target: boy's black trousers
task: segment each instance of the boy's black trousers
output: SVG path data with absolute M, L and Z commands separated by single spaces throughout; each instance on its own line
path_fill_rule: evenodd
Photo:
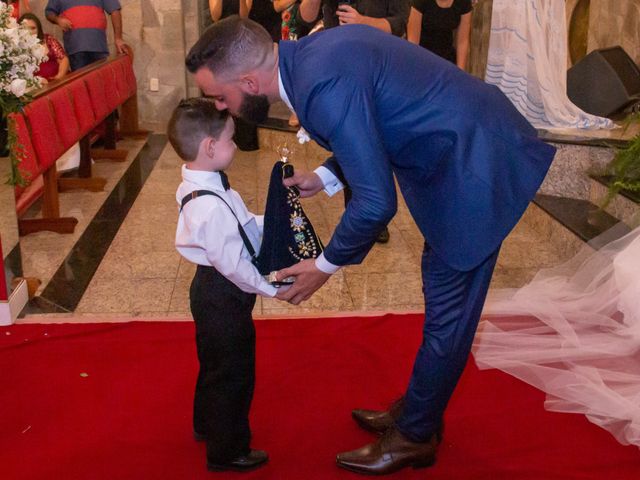
M 190 288 L 190 305 L 196 328 L 196 342 L 198 358 L 200 367 L 195 390 L 193 421 L 194 432 L 207 437 L 207 459 L 209 463 L 223 464 L 249 452 L 251 435 L 248 417 L 255 385 L 255 330 L 252 318 L 252 311 L 257 295 L 244 292 L 211 267 L 199 265 Z

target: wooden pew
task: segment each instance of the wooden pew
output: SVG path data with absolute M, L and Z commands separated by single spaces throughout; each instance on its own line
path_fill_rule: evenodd
M 32 102 L 24 108 L 24 113 L 13 115 L 9 124 L 14 129 L 22 149 L 18 152 L 21 158 L 20 168 L 22 175 L 32 182 L 26 188 L 16 187 L 16 206 L 19 218 L 39 196 L 43 196 L 42 219 L 18 219 L 20 235 L 47 230 L 63 233 L 72 233 L 78 220 L 72 217 L 60 217 L 58 192 L 79 188 L 97 191 L 104 189 L 107 180 L 91 176 L 91 158 L 126 159 L 127 151 L 116 149 L 116 122 L 114 112 L 120 107 L 121 133 L 139 136 L 145 133 L 138 128 L 137 109 L 136 80 L 133 72 L 132 57 L 128 55 L 119 55 L 114 58 L 100 61 L 78 70 L 57 81 L 52 82 L 36 93 Z M 81 157 L 78 178 L 59 177 L 56 168 L 56 162 L 64 152 L 77 142 L 80 142 Z M 90 149 L 96 137 L 94 130 L 106 121 L 106 132 L 103 149 Z

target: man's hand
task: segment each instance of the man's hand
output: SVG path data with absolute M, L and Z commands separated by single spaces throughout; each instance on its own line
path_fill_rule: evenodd
M 300 192 L 300 196 L 304 198 L 313 196 L 324 188 L 322 181 L 318 175 L 312 172 L 308 172 L 295 170 L 293 176 L 283 180 L 283 184 L 287 187 L 296 186 Z
M 127 53 L 127 44 L 120 38 L 116 38 L 115 41 L 115 45 L 118 53 L 128 54 Z
M 338 17 L 340 25 L 351 24 L 360 24 L 364 23 L 362 19 L 362 15 L 356 10 L 352 6 L 345 4 L 343 4 L 338 6 L 336 13 Z
M 56 22 L 63 32 L 67 32 L 73 28 L 73 26 L 70 20 L 64 17 L 57 17 L 57 22 Z
M 285 291 L 278 290 L 276 298 L 286 301 L 292 304 L 297 305 L 311 297 L 315 291 L 319 289 L 329 278 L 330 274 L 324 273 L 315 266 L 315 259 L 306 259 L 291 267 L 278 271 L 276 279 L 281 280 L 291 276 L 295 277 L 295 281 L 291 287 Z

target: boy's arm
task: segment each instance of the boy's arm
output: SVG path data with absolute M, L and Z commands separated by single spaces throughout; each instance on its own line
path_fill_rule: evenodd
M 202 229 L 203 237 L 202 241 L 209 261 L 220 273 L 246 293 L 254 293 L 268 297 L 274 297 L 278 289 L 268 283 L 251 262 L 243 253 L 245 249 L 244 243 L 238 231 L 236 220 L 229 211 L 229 215 L 219 209 L 228 208 L 224 205 L 216 205 L 205 218 L 208 218 Z

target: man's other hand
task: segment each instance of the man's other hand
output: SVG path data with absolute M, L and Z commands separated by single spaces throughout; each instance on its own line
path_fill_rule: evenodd
M 63 32 L 67 32 L 73 28 L 72 22 L 68 19 L 64 17 L 58 17 L 57 22 L 58 26 L 62 29 Z
M 121 39 L 115 39 L 115 45 L 118 53 L 127 54 L 128 54 L 128 45 Z
M 319 289 L 329 278 L 330 274 L 325 273 L 318 269 L 315 264 L 315 259 L 308 259 L 302 261 L 297 264 L 285 269 L 280 270 L 277 274 L 277 279 L 280 280 L 291 276 L 295 277 L 295 281 L 291 287 L 285 291 L 278 291 L 275 298 L 297 305 L 311 297 L 315 291 Z
M 283 180 L 283 184 L 287 187 L 296 186 L 300 192 L 300 196 L 304 198 L 313 196 L 324 188 L 322 181 L 318 175 L 313 172 L 308 172 L 295 170 L 294 175 Z
M 362 17 L 359 12 L 350 5 L 342 4 L 337 8 L 336 14 L 338 17 L 340 25 L 351 24 L 364 24 Z

